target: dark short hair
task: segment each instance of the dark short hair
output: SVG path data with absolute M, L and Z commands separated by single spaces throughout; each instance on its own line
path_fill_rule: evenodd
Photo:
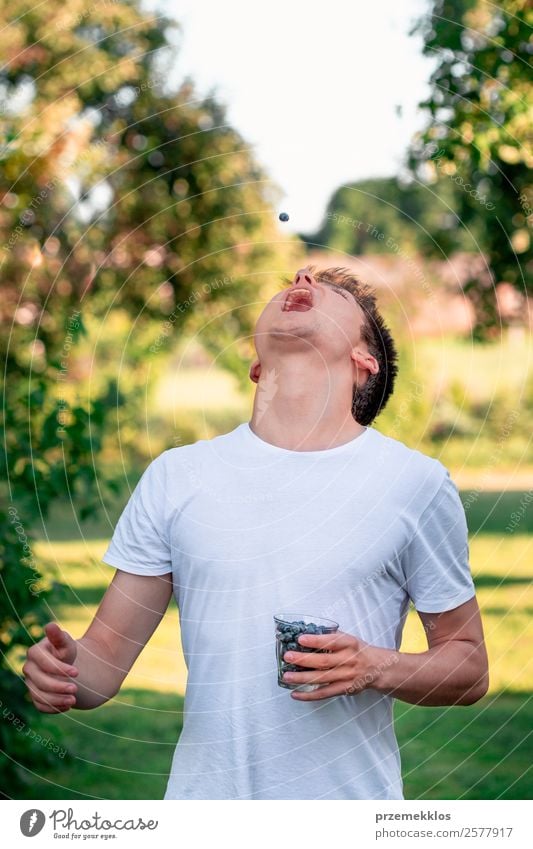
M 379 371 L 375 374 L 370 374 L 364 386 L 360 388 L 354 387 L 352 403 L 352 416 L 361 425 L 370 425 L 385 406 L 393 391 L 396 376 L 398 372 L 398 353 L 392 337 L 378 309 L 375 292 L 370 286 L 361 282 L 346 268 L 337 267 L 318 270 L 313 266 L 308 266 L 309 270 L 317 280 L 326 283 L 334 283 L 352 294 L 364 313 L 364 321 L 361 328 L 361 339 L 367 345 L 369 352 L 379 363 Z

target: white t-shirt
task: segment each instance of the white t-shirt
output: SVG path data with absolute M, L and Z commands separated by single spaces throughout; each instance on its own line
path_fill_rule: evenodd
M 442 463 L 369 427 L 351 442 L 321 451 L 296 451 L 277 447 L 255 435 L 247 421 L 225 435 L 165 451 L 148 466 L 118 522 L 104 561 L 111 566 L 143 576 L 172 572 L 188 674 L 183 728 L 175 753 L 164 799 L 403 799 L 401 763 L 393 725 L 393 698 L 369 688 L 360 693 L 311 702 L 297 702 L 277 682 L 273 615 L 288 611 L 336 620 L 341 629 L 379 647 L 399 649 L 410 598 L 418 611 L 437 612 L 453 609 L 476 595 L 470 569 L 465 513 L 455 485 Z

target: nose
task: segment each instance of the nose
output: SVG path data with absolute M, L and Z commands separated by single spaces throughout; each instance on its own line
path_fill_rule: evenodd
M 316 286 L 318 285 L 312 274 L 311 274 L 307 268 L 305 268 L 296 272 L 295 277 L 293 281 L 293 286 L 297 287 L 300 286 Z

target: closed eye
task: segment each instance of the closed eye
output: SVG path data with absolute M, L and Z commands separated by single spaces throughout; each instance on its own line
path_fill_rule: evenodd
M 341 295 L 345 300 L 349 300 L 348 293 L 344 289 L 333 284 L 328 283 L 324 285 L 326 285 L 334 291 Z M 292 287 L 292 281 L 286 281 L 288 282 L 283 282 L 278 286 L 281 291 Z
M 343 297 L 347 300 L 348 300 L 348 294 L 342 288 L 331 284 L 326 284 L 332 289 Z

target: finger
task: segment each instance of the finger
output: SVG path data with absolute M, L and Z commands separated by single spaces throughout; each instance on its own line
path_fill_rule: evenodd
M 75 695 L 71 694 L 63 694 L 51 693 L 41 689 L 31 682 L 28 682 L 28 689 L 33 702 L 37 701 L 51 708 L 71 706 L 75 703 L 76 699 Z
M 360 677 L 348 682 L 344 682 L 345 686 L 345 695 L 353 695 L 361 692 L 369 687 L 369 683 L 365 679 L 365 677 Z
M 48 623 L 45 627 L 46 636 L 50 644 L 54 651 L 61 660 L 66 660 L 70 649 L 70 635 L 64 631 L 55 623 Z
M 70 705 L 61 707 L 52 707 L 49 705 L 38 701 L 34 701 L 34 705 L 40 712 L 45 713 L 55 714 L 63 712 L 66 712 L 71 709 L 74 705 Z
M 345 666 L 340 666 L 334 669 L 328 669 L 323 671 L 295 672 L 291 671 L 284 673 L 283 680 L 289 683 L 293 683 L 298 685 L 315 683 L 320 684 L 344 683 L 345 688 L 353 681 L 353 670 Z
M 344 653 L 340 652 L 323 653 L 313 652 L 306 653 L 302 652 L 288 651 L 283 656 L 283 661 L 292 664 L 308 668 L 322 670 L 335 668 L 345 662 L 346 658 Z
M 43 645 L 40 649 L 31 656 L 31 661 L 35 663 L 46 673 L 63 676 L 75 676 L 79 673 L 77 668 L 60 660 L 48 649 Z
M 48 693 L 35 686 L 31 681 L 28 685 L 32 701 L 40 703 L 49 708 L 59 708 L 72 707 L 76 700 L 74 695 Z
M 66 646 L 65 634 L 57 623 L 51 622 L 44 626 L 44 630 L 48 639 L 56 649 L 60 649 Z
M 35 699 L 32 699 L 33 704 L 36 709 L 42 713 L 55 713 L 59 712 L 59 709 L 53 708 Z M 66 708 L 63 709 L 66 710 Z
M 77 691 L 77 686 L 66 677 L 51 675 L 44 672 L 34 663 L 27 663 L 23 670 L 26 682 L 30 681 L 36 686 L 44 692 L 57 693 L 73 693 Z
M 311 648 L 332 650 L 334 651 L 343 649 L 351 646 L 353 651 L 357 643 L 357 638 L 350 634 L 343 632 L 337 632 L 329 635 L 300 634 L 297 641 L 303 646 Z
M 295 690 L 291 692 L 291 697 L 299 701 L 312 701 L 325 699 L 341 695 L 345 695 L 345 683 L 341 683 L 337 682 L 320 688 L 310 693 L 299 692 Z

